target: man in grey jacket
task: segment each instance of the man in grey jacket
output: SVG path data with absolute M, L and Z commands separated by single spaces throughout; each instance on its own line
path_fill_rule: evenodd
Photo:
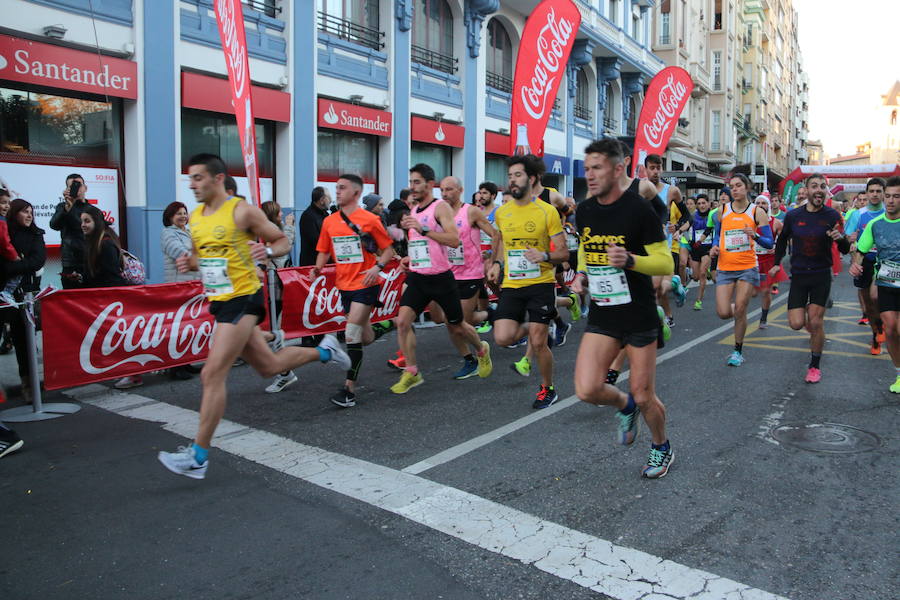
M 66 186 L 63 192 L 63 201 L 56 206 L 55 212 L 50 221 L 50 227 L 60 232 L 61 236 L 61 255 L 62 267 L 61 282 L 64 289 L 79 287 L 78 279 L 69 275 L 83 270 L 84 260 L 84 247 L 85 241 L 81 226 L 81 214 L 86 206 L 85 195 L 87 187 L 82 176 L 74 172 L 66 177 Z

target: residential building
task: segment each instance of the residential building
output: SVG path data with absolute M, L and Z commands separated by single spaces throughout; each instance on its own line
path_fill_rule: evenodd
M 820 140 L 808 140 L 806 144 L 806 148 L 808 155 L 808 162 L 805 164 L 816 165 L 822 165 L 826 164 L 826 160 L 822 143 Z

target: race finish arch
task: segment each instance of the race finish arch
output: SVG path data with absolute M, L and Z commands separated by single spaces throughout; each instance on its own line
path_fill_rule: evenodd
M 787 183 L 792 182 L 795 186 L 803 181 L 810 175 L 817 172 L 829 177 L 848 179 L 866 179 L 874 177 L 880 177 L 884 178 L 894 175 L 900 175 L 900 165 L 894 164 L 882 164 L 880 165 L 848 165 L 840 166 L 818 165 L 803 165 L 795 169 L 781 181 L 780 186 L 782 193 Z

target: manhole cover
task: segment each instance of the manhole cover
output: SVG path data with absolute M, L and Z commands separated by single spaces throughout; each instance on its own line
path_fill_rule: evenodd
M 871 451 L 880 446 L 880 440 L 875 434 L 853 427 L 839 424 L 826 423 L 822 424 L 787 424 L 776 427 L 771 432 L 772 437 L 779 442 L 787 445 L 814 452 L 831 453 L 853 453 Z

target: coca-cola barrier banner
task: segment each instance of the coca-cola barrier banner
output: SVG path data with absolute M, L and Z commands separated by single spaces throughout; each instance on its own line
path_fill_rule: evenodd
M 531 13 L 526 22 L 519 48 L 512 91 L 511 121 L 510 154 L 529 152 L 542 156 L 544 134 L 553 106 L 581 21 L 581 14 L 572 0 L 543 0 Z
M 257 206 L 261 205 L 256 145 L 256 137 L 253 111 L 252 107 L 251 84 L 242 5 L 241 0 L 215 0 L 214 8 L 232 90 L 232 99 L 247 177 L 249 181 L 251 201 Z
M 644 159 L 650 154 L 661 154 L 665 151 L 679 118 L 687 104 L 694 86 L 690 74 L 680 67 L 667 67 L 661 71 L 651 80 L 646 93 L 636 131 L 632 163 L 634 177 L 642 176 Z
M 200 281 L 112 288 L 75 290 L 60 290 L 42 299 L 43 344 L 45 389 L 59 389 L 204 361 L 208 353 L 215 327 Z M 287 268 L 278 272 L 284 286 L 282 324 L 288 338 L 339 331 L 344 329 L 345 320 L 338 290 L 334 286 L 334 266 L 327 266 L 313 282 L 308 281 L 309 267 Z M 372 321 L 391 319 L 397 315 L 402 285 L 406 277 L 394 260 L 382 275 L 380 299 L 384 306 L 375 310 Z

